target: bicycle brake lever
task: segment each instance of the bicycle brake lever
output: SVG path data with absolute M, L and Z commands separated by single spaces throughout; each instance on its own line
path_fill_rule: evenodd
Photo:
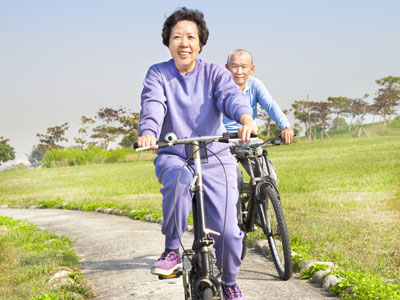
M 220 233 L 207 228 L 205 228 L 204 231 L 204 233 L 208 235 L 208 234 L 212 234 L 218 236 L 220 236 Z

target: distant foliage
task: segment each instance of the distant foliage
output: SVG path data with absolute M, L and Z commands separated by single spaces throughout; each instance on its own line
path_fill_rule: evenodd
M 132 151 L 124 148 L 109 151 L 105 151 L 104 148 L 96 146 L 92 148 L 88 148 L 84 150 L 77 148 L 55 149 L 46 152 L 43 158 L 42 163 L 43 166 L 48 168 L 53 167 L 69 166 L 82 165 L 94 164 L 111 163 L 116 163 L 125 161 L 129 153 L 130 155 Z
M 9 145 L 8 143 L 9 139 L 6 139 L 2 137 L 0 137 L 0 165 L 4 162 L 11 160 L 13 160 L 15 157 L 15 153 L 14 148 Z

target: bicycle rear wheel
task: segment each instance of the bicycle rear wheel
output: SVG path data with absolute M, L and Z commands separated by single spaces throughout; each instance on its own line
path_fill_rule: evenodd
M 260 219 L 264 234 L 266 235 L 269 245 L 274 264 L 280 278 L 284 280 L 290 279 L 292 275 L 292 264 L 291 249 L 287 227 L 278 193 L 272 183 L 262 183 L 261 189 L 262 201 L 257 203 L 257 209 Z

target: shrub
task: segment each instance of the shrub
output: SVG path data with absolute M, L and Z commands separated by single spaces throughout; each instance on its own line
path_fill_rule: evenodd
M 94 147 L 83 150 L 78 148 L 72 147 L 71 148 L 61 149 L 54 149 L 46 152 L 44 156 L 42 161 L 42 165 L 49 168 L 52 167 L 73 166 L 78 165 L 96 164 L 109 163 L 116 163 L 125 161 L 127 156 L 132 154 L 133 150 L 125 149 L 126 148 L 113 150 L 107 152 L 103 148 L 99 147 Z

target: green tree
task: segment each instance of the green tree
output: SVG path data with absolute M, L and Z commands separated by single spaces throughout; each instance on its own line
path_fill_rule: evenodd
M 95 120 L 84 116 L 82 116 L 80 120 L 81 122 L 81 127 L 78 131 L 78 132 L 80 135 L 79 137 L 75 137 L 74 140 L 80 147 L 81 149 L 85 149 L 88 145 L 89 144 L 87 140 L 88 134 L 88 133 L 90 126 L 91 125 L 95 123 Z
M 46 150 L 56 149 L 60 149 L 65 148 L 62 146 L 58 144 L 64 141 L 68 142 L 68 139 L 64 137 L 67 130 L 69 129 L 68 122 L 67 122 L 59 126 L 56 126 L 47 128 L 47 134 L 37 134 L 37 137 L 39 137 L 40 145 L 39 143 L 38 148 Z
M 28 156 L 28 160 L 31 164 L 32 165 L 36 167 L 37 166 L 38 166 L 41 161 L 42 161 L 43 157 L 47 150 L 43 147 L 39 147 L 38 145 L 35 145 L 32 150 L 30 154 Z
M 2 137 L 0 137 L 0 165 L 1 165 L 5 162 L 15 159 L 15 152 L 13 147 L 11 147 L 8 143 L 9 139 L 6 139 Z
M 387 122 L 387 121 L 391 122 L 392 116 L 395 112 L 397 107 L 400 103 L 400 77 L 389 76 L 376 80 L 376 83 L 382 87 L 377 91 L 372 108 L 376 113 L 380 114 L 383 120 L 385 127 Z
M 124 136 L 123 140 L 121 141 L 120 145 L 126 148 L 130 148 L 134 146 L 133 145 L 138 136 L 139 124 L 140 118 L 140 114 L 136 112 L 132 112 L 130 111 L 126 113 L 128 114 L 118 117 L 118 121 L 121 123 L 120 131 Z
M 365 119 L 365 116 L 371 111 L 371 107 L 367 101 L 366 100 L 369 95 L 365 94 L 362 98 L 358 98 L 352 99 L 351 106 L 350 104 L 350 109 L 353 115 L 356 119 L 356 123 L 357 137 L 361 137 L 362 133 L 366 136 L 369 136 L 368 135 L 363 126 L 363 123 Z
M 307 94 L 307 100 L 296 100 L 292 105 L 293 110 L 294 108 L 294 117 L 304 124 L 305 125 L 306 135 L 309 141 L 313 138 L 316 139 L 316 126 L 318 118 L 315 112 L 315 107 L 317 106 L 316 102 L 310 101 L 308 100 L 309 98 Z M 313 130 L 313 125 L 314 127 L 314 133 Z
M 331 105 L 329 102 L 325 102 L 321 101 L 322 102 L 314 102 L 313 108 L 312 108 L 315 113 L 316 118 L 316 122 L 318 122 L 318 124 L 315 128 L 319 127 L 321 140 L 325 135 L 325 136 L 329 138 L 330 137 L 327 131 L 329 124 L 330 117 L 329 116 L 331 112 Z
M 260 120 L 265 122 L 265 132 L 262 133 L 266 135 L 267 136 L 271 136 L 271 125 L 272 119 L 267 113 L 264 109 L 259 109 L 257 114 L 257 118 Z
M 115 139 L 121 132 L 120 127 L 117 127 L 118 118 L 124 115 L 126 112 L 125 108 L 122 107 L 118 109 L 115 109 L 106 107 L 104 108 L 100 108 L 97 113 L 96 118 L 103 121 L 103 124 L 98 126 L 93 129 L 94 134 L 90 136 L 93 138 L 98 139 L 98 144 L 102 144 L 105 150 L 107 150 L 110 143 L 115 140 Z
M 333 122 L 334 126 L 334 129 L 338 129 L 339 123 L 340 125 L 339 118 L 341 117 L 348 112 L 349 112 L 349 108 L 351 103 L 351 99 L 344 97 L 338 96 L 340 97 L 328 97 L 327 101 L 331 104 L 331 108 L 334 114 L 335 112 L 336 116 L 336 117 Z

